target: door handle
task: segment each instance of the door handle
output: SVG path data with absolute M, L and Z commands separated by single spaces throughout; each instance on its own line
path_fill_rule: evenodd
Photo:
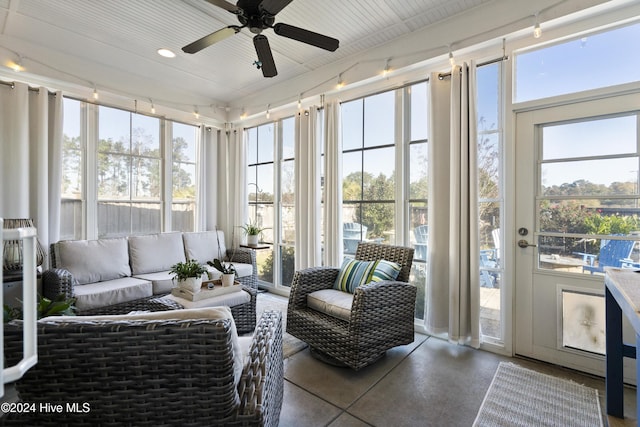
M 531 244 L 526 240 L 522 239 L 517 242 L 518 246 L 521 248 L 533 247 L 537 247 L 537 245 L 535 244 Z

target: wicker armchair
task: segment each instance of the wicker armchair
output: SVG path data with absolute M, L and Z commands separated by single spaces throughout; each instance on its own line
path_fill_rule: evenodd
M 307 306 L 307 295 L 313 292 L 324 289 L 331 289 L 339 273 L 339 268 L 318 267 L 297 271 L 294 276 L 289 299 L 287 315 L 287 332 L 308 343 L 313 354 L 331 363 L 347 366 L 357 370 L 372 363 L 385 354 L 386 350 L 399 345 L 409 344 L 414 341 L 414 319 L 416 296 L 416 288 L 408 283 L 414 251 L 410 248 L 360 242 L 354 255 L 357 260 L 370 261 L 382 259 L 400 264 L 401 268 L 397 281 L 382 281 L 359 286 L 355 291 L 348 321 L 315 310 Z
M 35 413 L 7 414 L 0 419 L 2 425 L 145 426 L 172 425 L 191 426 L 278 426 L 284 388 L 281 312 L 271 311 L 263 314 L 255 330 L 239 383 L 235 385 L 230 321 L 225 319 L 105 321 L 38 323 L 38 363 L 15 383 L 21 401 L 36 406 L 47 403 L 63 405 L 61 413 L 50 413 L 37 409 Z M 5 330 L 6 354 L 9 362 L 20 355 L 22 330 L 17 324 L 7 324 Z

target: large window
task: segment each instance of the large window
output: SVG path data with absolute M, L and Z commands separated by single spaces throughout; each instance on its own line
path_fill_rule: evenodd
M 343 150 L 343 222 L 344 254 L 354 255 L 358 241 L 369 240 L 393 244 L 396 240 L 395 235 L 395 216 L 394 212 L 395 200 L 395 91 L 391 91 L 343 103 L 341 107 L 341 115 Z
M 62 171 L 60 239 L 65 240 L 82 239 L 84 226 L 83 215 L 83 201 L 85 197 L 84 172 L 85 168 L 84 162 L 85 158 L 84 145 L 81 136 L 82 110 L 80 101 L 65 98 L 63 103 L 64 111 L 63 136 Z
M 256 127 L 247 129 L 248 147 L 248 165 L 247 180 L 249 200 L 249 217 L 254 223 L 263 228 L 268 227 L 260 237 L 262 243 L 273 244 L 274 240 L 275 208 L 274 204 L 275 196 L 274 184 L 275 160 L 274 150 L 275 146 L 275 126 L 273 122 Z M 258 279 L 266 283 L 274 284 L 274 258 L 273 247 L 269 250 L 263 250 L 257 251 Z
M 368 241 L 409 246 L 415 249 L 410 281 L 418 288 L 416 318 L 424 318 L 427 263 L 428 210 L 428 82 L 421 82 L 406 87 L 343 103 L 341 107 L 341 118 L 343 149 L 343 244 L 345 256 L 354 256 L 359 241 Z M 402 158 L 398 161 L 399 152 Z
M 590 35 L 584 35 L 549 46 L 526 51 L 516 54 L 515 83 L 514 101 L 520 102 L 627 83 L 640 81 L 640 56 L 628 45 L 631 41 L 640 39 L 640 22 L 631 25 Z
M 418 291 L 416 307 L 416 317 L 424 320 L 425 302 L 426 294 L 425 290 L 427 273 L 426 267 L 428 248 L 428 121 L 428 85 L 425 81 L 405 88 L 405 118 L 405 134 L 409 143 L 408 147 L 409 165 L 409 196 L 408 201 L 409 223 L 409 240 L 415 251 L 412 267 L 412 281 L 417 287 Z
M 112 108 L 100 106 L 98 110 L 99 122 L 97 175 L 98 183 L 98 237 L 111 237 L 161 232 L 161 213 L 160 126 L 160 119 Z
M 478 208 L 479 212 L 480 274 L 480 315 L 481 333 L 487 339 L 502 340 L 502 314 L 504 279 L 504 256 L 501 232 L 503 228 L 502 221 L 504 205 L 502 177 L 503 115 L 502 111 L 503 63 L 493 63 L 477 68 L 477 114 L 478 118 L 477 129 L 478 186 L 479 192 Z
M 266 229 L 262 234 L 262 243 L 272 245 L 271 250 L 259 250 L 257 256 L 259 280 L 268 286 L 291 286 L 295 265 L 295 163 L 294 159 L 295 143 L 295 119 L 291 117 L 278 121 L 247 129 L 248 141 L 248 174 L 249 216 L 256 224 Z
M 95 105 L 65 97 L 64 102 L 62 195 L 61 206 L 61 239 L 100 238 L 152 233 L 175 230 L 190 231 L 195 230 L 196 150 L 199 141 L 197 127 L 110 107 Z M 172 176 L 172 183 L 163 185 L 166 176 Z M 163 213 L 164 202 L 172 207 L 167 213 Z M 173 169 L 169 175 L 164 171 L 167 167 Z
M 195 227 L 196 178 L 197 140 L 198 142 L 198 128 L 194 126 L 173 122 L 172 125 L 172 160 L 173 164 L 172 171 L 172 230 L 177 231 L 193 231 Z

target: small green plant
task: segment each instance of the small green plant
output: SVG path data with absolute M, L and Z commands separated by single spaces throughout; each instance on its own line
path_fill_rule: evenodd
M 207 272 L 206 268 L 195 260 L 190 260 L 185 262 L 179 262 L 175 264 L 171 267 L 170 273 L 174 275 L 174 279 L 181 281 L 193 277 L 198 278 Z
M 249 222 L 242 226 L 241 227 L 247 236 L 248 235 L 258 235 L 268 228 L 258 226 L 257 222 L 249 221 Z
M 39 319 L 50 316 L 59 315 L 75 316 L 75 298 L 66 298 L 64 294 L 60 294 L 52 300 L 41 296 L 40 295 L 37 304 L 37 318 Z M 11 307 L 5 304 L 3 305 L 3 319 L 5 323 L 15 319 L 23 319 L 23 311 L 21 307 Z
M 213 262 L 209 261 L 206 263 L 219 271 L 223 274 L 237 274 L 236 270 L 233 264 L 226 265 L 223 263 L 218 259 L 214 259 Z

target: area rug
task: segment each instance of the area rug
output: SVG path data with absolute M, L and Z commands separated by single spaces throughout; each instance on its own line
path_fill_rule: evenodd
M 283 330 L 286 330 L 286 326 L 287 306 L 288 302 L 286 298 L 266 293 L 259 293 L 256 302 L 256 310 L 258 319 L 264 310 L 277 310 L 282 312 Z M 288 358 L 307 347 L 306 343 L 285 332 L 283 334 L 283 355 L 284 359 Z
M 603 426 L 603 422 L 597 390 L 570 381 L 539 373 L 511 363 L 500 363 L 474 422 L 473 426 L 547 426 L 570 427 Z

